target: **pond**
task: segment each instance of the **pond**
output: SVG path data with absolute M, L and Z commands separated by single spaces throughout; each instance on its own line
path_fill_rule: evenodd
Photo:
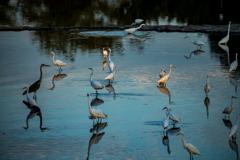
M 240 111 L 239 91 L 238 84 L 240 76 L 239 68 L 233 73 L 229 73 L 229 63 L 235 60 L 235 54 L 240 51 L 239 45 L 240 35 L 231 35 L 227 46 L 219 46 L 218 42 L 223 35 L 199 33 L 173 33 L 136 31 L 134 35 L 128 35 L 123 31 L 73 31 L 40 31 L 0 32 L 0 49 L 1 53 L 0 66 L 0 105 L 0 138 L 1 142 L 0 153 L 0 159 L 190 159 L 189 153 L 182 147 L 182 135 L 175 136 L 180 132 L 184 132 L 186 141 L 196 145 L 202 156 L 194 155 L 194 159 L 238 159 L 239 132 L 235 141 L 228 137 L 230 123 L 235 124 L 237 115 Z M 41 63 L 51 66 L 42 68 L 42 82 L 37 94 L 37 101 L 38 107 L 28 109 L 26 95 L 22 95 L 25 86 L 29 86 L 39 79 Z M 104 79 L 109 73 L 107 63 L 109 59 L 102 56 L 102 48 L 112 48 L 111 59 L 116 66 L 116 71 L 114 81 L 110 83 Z M 109 116 L 98 124 L 99 128 L 93 128 L 93 121 L 89 118 L 90 114 L 88 108 L 89 103 L 95 108 L 101 109 Z M 173 113 L 179 116 L 181 121 L 173 126 L 171 121 L 166 132 L 161 125 L 166 116 L 166 111 L 162 109 L 166 106 L 170 107 Z M 171 76 L 165 87 L 161 87 L 156 83 L 159 79 L 159 73 L 164 68 L 168 74 L 170 65 L 174 65 Z M 102 83 L 105 87 L 96 93 L 90 84 L 90 67 L 94 68 L 93 79 Z M 52 56 L 48 52 L 54 52 L 59 59 L 67 63 L 60 74 L 58 67 L 52 64 Z M 237 97 L 234 101 L 235 107 L 228 120 L 222 113 L 224 108 L 231 105 L 231 96 Z M 187 39 L 183 38 L 188 35 L 205 43 L 200 50 Z M 211 90 L 206 99 L 206 94 L 203 89 L 206 83 L 208 74 Z M 33 93 L 28 93 L 31 98 Z

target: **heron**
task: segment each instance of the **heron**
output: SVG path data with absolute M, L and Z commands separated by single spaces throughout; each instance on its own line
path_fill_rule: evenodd
M 167 130 L 167 129 L 169 125 L 169 115 L 166 115 L 168 116 L 164 119 L 163 120 L 162 125 L 164 129 L 164 131 Z
M 115 67 L 116 67 L 114 63 L 113 64 L 113 60 L 112 62 L 110 57 L 111 53 L 111 49 L 109 47 L 108 51 L 109 49 L 109 54 L 108 58 L 109 56 L 108 66 L 110 70 L 110 72 L 113 72 Z
M 232 99 L 231 106 L 226 107 L 223 111 L 222 113 L 225 114 L 226 117 L 227 113 L 230 117 L 230 114 L 234 108 L 234 98 L 238 98 L 234 96 L 232 96 Z
M 38 80 L 34 83 L 28 88 L 28 93 L 30 93 L 34 92 L 33 98 L 36 100 L 37 96 L 37 92 L 41 85 L 42 81 L 42 75 L 43 75 L 42 71 L 42 67 L 49 67 L 50 65 L 41 64 L 40 67 L 40 76 L 39 80 Z M 27 91 L 26 89 L 23 93 L 24 96 L 27 92 Z
M 166 108 L 165 106 L 162 110 L 166 109 L 166 115 L 169 115 L 169 119 L 172 120 L 174 125 L 176 124 L 174 123 L 180 122 L 180 121 L 179 117 L 174 114 L 170 113 L 171 109 L 170 108 L 166 106 Z
M 91 95 L 87 94 L 88 98 L 88 103 L 89 113 L 92 115 L 88 117 L 90 118 L 91 120 L 92 118 L 94 123 L 94 119 L 97 119 L 98 122 L 100 119 L 107 119 L 107 115 L 101 110 L 100 109 L 92 108 L 91 104 L 90 103 L 90 98 L 89 100 L 90 96 Z
M 47 54 L 52 54 L 53 56 L 52 57 L 52 61 L 54 65 L 59 67 L 59 72 L 63 71 L 62 70 L 61 67 L 64 66 L 66 66 L 68 64 L 60 60 L 54 60 L 55 56 L 54 52 L 50 52 L 50 53 Z
M 209 78 L 209 75 L 207 75 L 207 79 L 206 84 L 204 87 L 204 91 L 206 92 L 206 96 L 208 96 L 208 92 L 210 92 Z
M 229 132 L 229 138 L 233 137 L 231 138 L 235 139 L 236 138 L 236 134 L 238 131 L 238 117 L 240 114 L 239 112 L 237 116 L 236 124 L 234 124 L 231 128 Z
M 22 89 L 27 89 L 26 95 L 27 99 L 27 100 L 29 103 L 31 107 L 38 106 L 36 102 L 33 98 L 29 97 L 28 92 L 29 94 L 29 87 L 25 87 Z
M 194 145 L 190 143 L 186 143 L 184 136 L 185 136 L 183 132 L 178 133 L 176 136 L 181 135 L 182 135 L 182 143 L 184 148 L 188 151 L 190 155 L 190 159 L 193 159 L 193 155 L 200 155 L 201 157 L 201 154 L 198 150 Z
M 236 69 L 238 66 L 238 53 L 236 53 L 236 60 L 231 63 L 230 66 L 229 72 L 230 70 L 230 72 L 234 70 L 236 70 Z
M 108 53 L 108 52 L 104 47 L 102 53 L 105 59 L 106 57 L 107 59 Z
M 108 80 L 109 82 L 109 83 L 114 81 L 115 71 L 114 69 L 114 71 L 108 74 L 105 78 L 105 80 Z
M 157 83 L 160 84 L 165 84 L 169 79 L 171 75 L 172 69 L 171 71 L 172 66 L 173 68 L 177 68 L 175 66 L 171 65 L 170 64 L 170 69 L 169 73 L 160 79 Z
M 227 36 L 221 39 L 218 44 L 225 44 L 226 45 L 229 40 L 230 26 L 231 22 L 230 20 L 228 27 L 228 32 Z
M 100 82 L 93 80 L 92 81 L 92 77 L 94 70 L 94 68 L 87 68 L 93 71 L 92 72 L 90 75 L 90 82 L 91 86 L 95 89 L 97 94 L 98 94 L 97 90 L 105 88 L 104 87 Z
M 199 47 L 200 47 L 199 50 L 201 49 L 201 46 L 205 44 L 201 41 L 199 40 L 191 40 L 193 39 L 189 36 L 187 36 L 183 39 L 190 38 L 190 40 L 191 42 Z
M 145 24 L 141 24 L 140 26 L 136 28 L 132 28 L 126 29 L 124 31 L 130 34 L 132 34 L 137 30 L 141 28 L 143 26 L 147 26 Z
M 145 20 L 141 19 L 135 19 L 135 22 L 130 25 L 133 25 L 140 24 Z
M 160 79 L 161 78 L 164 77 L 164 76 L 166 72 L 163 68 L 162 70 L 159 74 Z

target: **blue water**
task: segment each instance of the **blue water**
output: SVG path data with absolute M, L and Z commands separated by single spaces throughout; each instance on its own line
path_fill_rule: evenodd
M 227 52 L 217 45 L 222 36 L 200 33 L 171 33 L 145 32 L 137 31 L 134 36 L 127 35 L 122 31 L 107 31 L 89 32 L 71 31 L 37 32 L 24 31 L 22 32 L 0 32 L 0 49 L 1 53 L 0 66 L 0 114 L 0 138 L 1 142 L 0 153 L 0 159 L 88 159 L 137 159 L 190 159 L 189 153 L 183 148 L 181 135 L 175 136 L 179 132 L 184 132 L 186 141 L 195 145 L 203 156 L 194 155 L 194 159 L 237 159 L 237 153 L 230 148 L 228 135 L 229 129 L 223 123 L 223 109 L 231 104 L 231 96 L 236 96 L 234 109 L 230 116 L 231 123 L 236 124 L 236 117 L 239 111 L 239 89 L 230 82 Z M 95 91 L 89 83 L 90 73 L 89 66 L 94 68 L 93 79 L 101 82 L 105 86 L 109 83 L 103 79 L 110 73 L 108 67 L 102 67 L 104 59 L 101 53 L 103 47 L 112 49 L 111 59 L 116 64 L 116 72 L 114 81 L 112 85 L 116 93 L 109 93 L 105 88 L 99 91 L 98 98 L 105 102 L 100 105 L 94 107 L 102 110 L 108 115 L 108 119 L 103 119 L 102 123 L 107 122 L 107 126 L 94 135 L 90 131 L 94 123 L 89 119 L 88 102 L 87 94 L 90 94 L 90 102 L 96 97 Z M 26 131 L 26 119 L 31 110 L 21 101 L 27 101 L 26 96 L 22 96 L 23 88 L 30 85 L 39 79 L 39 66 L 43 63 L 52 66 L 43 68 L 43 80 L 37 95 L 37 102 L 42 114 L 42 129 L 40 129 L 40 117 L 36 116 L 28 120 L 29 127 Z M 162 121 L 166 116 L 165 110 L 161 109 L 166 106 L 172 108 L 172 112 L 176 114 L 181 118 L 181 122 L 176 124 L 174 129 L 171 123 L 168 128 L 169 147 L 163 144 L 164 131 L 162 125 Z M 50 51 L 55 52 L 57 58 L 69 64 L 63 68 L 61 74 L 66 74 L 64 78 L 52 81 L 53 77 L 58 74 L 58 68 L 52 64 Z M 164 68 L 168 74 L 170 64 L 176 66 L 172 70 L 172 74 L 164 91 L 158 88 L 159 72 Z M 239 35 L 233 35 L 228 44 L 230 61 L 235 60 L 235 55 L 240 49 L 236 40 L 240 38 Z M 182 39 L 188 35 L 205 43 L 201 50 L 204 52 L 194 52 L 189 59 L 184 58 L 198 48 L 187 39 Z M 211 90 L 208 96 L 210 104 L 207 108 L 204 104 L 206 95 L 203 89 L 209 74 Z M 234 75 L 238 81 L 240 73 L 238 68 Z M 98 136 L 100 140 L 99 143 L 90 141 Z M 235 143 L 239 143 L 239 132 Z

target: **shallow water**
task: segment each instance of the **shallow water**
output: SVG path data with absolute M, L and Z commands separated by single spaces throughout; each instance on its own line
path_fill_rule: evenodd
M 231 104 L 231 96 L 236 96 L 234 109 L 230 117 L 232 124 L 236 124 L 236 117 L 239 110 L 239 89 L 232 82 L 239 82 L 239 68 L 235 73 L 236 80 L 230 78 L 227 52 L 220 48 L 217 43 L 223 36 L 199 33 L 165 33 L 136 31 L 134 35 L 127 35 L 122 31 L 104 31 L 100 32 L 90 31 L 76 31 L 72 31 L 0 32 L 0 49 L 1 53 L 0 66 L 0 105 L 0 134 L 1 145 L 0 154 L 0 159 L 134 159 L 190 159 L 189 155 L 182 145 L 182 136 L 175 136 L 180 131 L 184 132 L 186 141 L 195 145 L 203 156 L 194 156 L 194 159 L 237 159 L 237 153 L 230 148 L 228 135 L 229 129 L 224 125 L 222 110 Z M 93 79 L 99 81 L 105 86 L 109 84 L 104 79 L 110 71 L 107 66 L 103 68 L 104 58 L 101 53 L 103 47 L 112 49 L 111 59 L 116 64 L 116 75 L 112 85 L 116 94 L 105 89 L 99 90 L 98 101 L 94 101 L 95 108 L 100 108 L 108 115 L 108 119 L 102 120 L 102 126 L 106 121 L 108 126 L 94 134 L 89 131 L 94 126 L 89 117 L 87 93 L 91 94 L 90 102 L 96 97 L 95 90 L 90 86 L 89 79 L 91 71 L 87 68 L 94 67 Z M 37 95 L 37 102 L 42 114 L 42 125 L 40 130 L 40 119 L 38 115 L 28 121 L 29 125 L 28 129 L 24 129 L 30 110 L 22 101 L 27 101 L 26 96 L 22 96 L 23 87 L 29 86 L 39 79 L 39 66 L 43 63 L 52 66 L 43 68 L 43 80 Z M 166 106 L 172 107 L 172 112 L 181 117 L 181 122 L 176 124 L 175 129 L 171 124 L 168 128 L 169 146 L 163 144 L 164 131 L 162 125 L 162 121 L 166 116 L 165 110 L 161 109 Z M 232 35 L 228 44 L 229 50 L 229 60 L 230 64 L 235 58 L 235 53 L 239 51 L 239 35 Z M 159 88 L 157 83 L 161 69 L 165 69 L 168 73 L 170 64 L 174 65 L 171 77 L 164 88 Z M 57 59 L 65 61 L 68 65 L 62 68 L 62 76 L 54 80 L 58 74 L 58 68 L 52 65 L 50 51 L 54 51 Z M 206 95 L 203 89 L 207 75 L 210 75 L 211 92 L 207 95 L 211 103 L 206 107 L 204 103 Z M 197 47 L 187 39 L 182 39 L 187 35 L 204 42 L 205 44 L 200 51 L 196 51 Z M 239 143 L 239 132 L 235 143 Z M 92 140 L 98 137 L 98 142 Z

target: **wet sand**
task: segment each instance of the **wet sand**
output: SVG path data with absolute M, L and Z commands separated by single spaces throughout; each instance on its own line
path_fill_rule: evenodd
M 138 30 L 145 31 L 149 31 L 168 32 L 193 32 L 212 33 L 226 33 L 228 30 L 228 25 L 197 25 L 181 26 L 163 25 L 160 25 L 156 26 L 149 26 L 143 27 L 140 29 Z M 125 26 L 105 26 L 87 27 L 89 26 L 83 27 L 40 27 L 20 26 L 14 26 L 10 27 L 0 26 L 0 31 L 14 31 L 33 30 L 122 30 L 133 27 L 138 27 L 136 26 L 127 25 Z M 231 24 L 231 28 L 230 33 L 233 34 L 239 34 L 240 32 L 240 24 Z

